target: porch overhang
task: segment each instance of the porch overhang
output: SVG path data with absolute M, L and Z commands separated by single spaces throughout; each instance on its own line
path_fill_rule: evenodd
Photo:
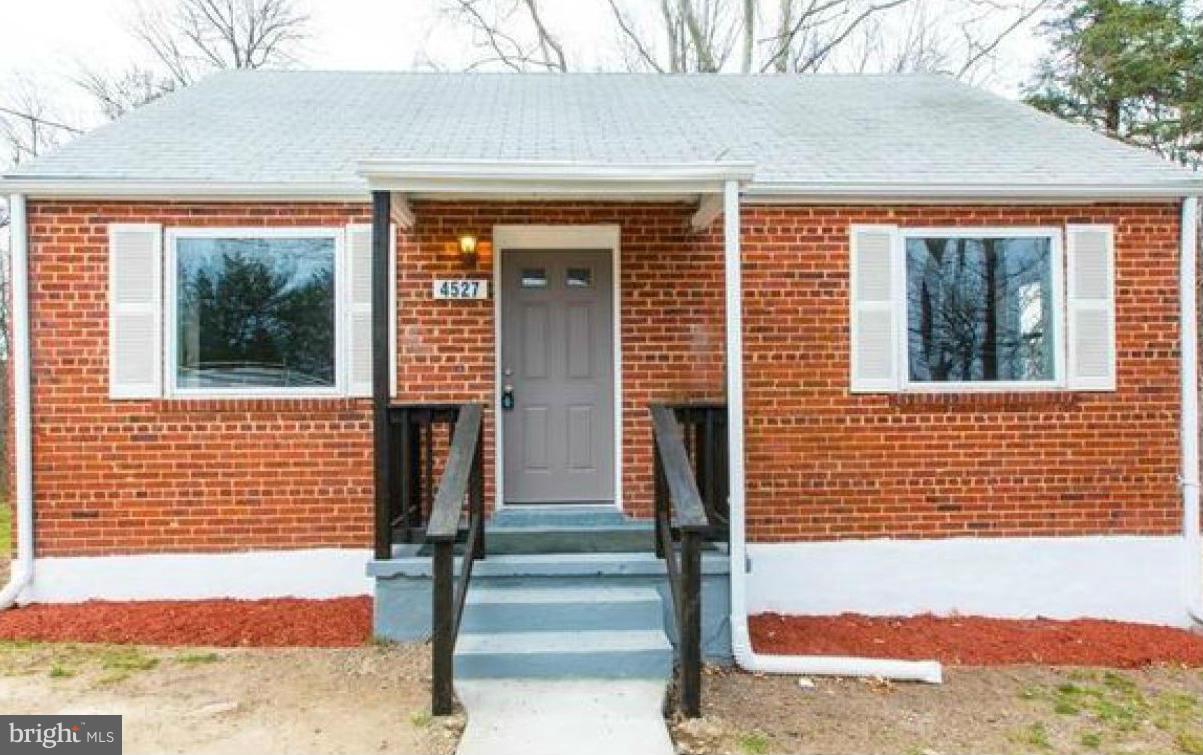
M 753 179 L 754 164 L 742 161 L 639 163 L 634 164 L 564 161 L 439 161 L 396 159 L 370 159 L 359 162 L 359 172 L 372 192 L 388 192 L 393 195 L 394 220 L 406 227 L 414 222 L 408 199 L 471 199 L 481 201 L 509 199 L 574 199 L 696 202 L 699 206 L 691 225 L 696 229 L 707 226 L 721 214 L 721 195 L 729 181 L 745 185 Z

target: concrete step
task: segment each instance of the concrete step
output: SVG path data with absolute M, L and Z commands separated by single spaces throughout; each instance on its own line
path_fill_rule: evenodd
M 654 548 L 654 531 L 650 524 L 634 523 L 609 527 L 571 527 L 549 526 L 515 527 L 492 527 L 487 530 L 486 540 L 488 553 L 492 555 L 548 554 L 567 553 L 616 553 L 650 551 Z
M 672 671 L 673 649 L 662 630 L 620 630 L 596 629 L 583 631 L 537 631 L 492 633 L 460 632 L 455 651 L 455 673 L 457 678 L 468 679 L 492 678 L 561 679 L 667 679 Z
M 474 587 L 469 590 L 460 632 L 519 632 L 534 629 L 552 631 L 583 631 L 601 628 L 613 630 L 658 630 L 662 628 L 662 603 L 658 591 L 651 587 L 565 586 L 557 587 Z
M 510 504 L 497 511 L 490 520 L 491 525 L 498 528 L 554 527 L 569 528 L 614 527 L 632 523 L 614 505 L 566 504 Z

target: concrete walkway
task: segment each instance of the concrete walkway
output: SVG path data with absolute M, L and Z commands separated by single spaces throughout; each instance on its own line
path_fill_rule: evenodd
M 467 715 L 467 724 L 456 755 L 643 755 L 673 755 L 674 751 L 662 713 L 666 688 L 664 681 L 640 679 L 472 679 L 456 681 L 456 690 Z

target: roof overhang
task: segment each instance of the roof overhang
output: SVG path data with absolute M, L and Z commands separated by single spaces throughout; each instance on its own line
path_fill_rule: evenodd
M 232 182 L 197 180 L 155 180 L 116 177 L 112 178 L 39 177 L 17 175 L 4 177 L 0 182 L 0 193 L 25 195 L 35 199 L 79 198 L 96 199 L 160 199 L 170 201 L 197 200 L 250 201 L 288 200 L 299 201 L 367 201 L 369 192 L 363 181 L 301 182 Z
M 330 181 L 268 182 L 231 182 L 189 179 L 92 178 L 12 175 L 0 178 L 0 194 L 22 194 L 33 199 L 83 198 L 96 200 L 233 201 L 304 201 L 367 202 L 373 189 L 406 193 L 416 198 L 448 198 L 460 196 L 497 200 L 507 196 L 515 198 L 556 199 L 589 198 L 697 201 L 699 195 L 716 194 L 729 179 L 740 182 L 746 202 L 792 204 L 913 203 L 955 203 L 1156 201 L 1203 195 L 1203 178 L 1149 183 L 1098 185 L 1074 183 L 998 183 L 962 184 L 752 180 L 753 165 L 739 162 L 638 164 L 634 165 L 610 164 L 371 160 L 360 163 L 361 179 Z
M 1165 182 L 1104 185 L 1075 183 L 989 183 L 967 184 L 915 183 L 878 183 L 823 181 L 806 182 L 761 180 L 747 187 L 744 192 L 749 201 L 772 203 L 892 203 L 907 202 L 935 203 L 974 202 L 1039 202 L 1062 201 L 1089 202 L 1135 200 L 1151 201 L 1172 199 L 1203 194 L 1203 179 L 1189 178 Z
M 522 161 L 439 161 L 391 159 L 372 159 L 359 162 L 359 172 L 366 180 L 370 190 L 398 192 L 418 197 L 435 196 L 496 197 L 500 195 L 512 197 L 657 197 L 690 198 L 699 194 L 720 193 L 729 180 L 747 184 L 753 178 L 753 163 L 734 161 L 620 164 L 613 163 Z

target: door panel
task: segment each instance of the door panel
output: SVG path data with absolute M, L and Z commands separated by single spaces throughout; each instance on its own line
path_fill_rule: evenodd
M 502 382 L 513 390 L 513 408 L 503 411 L 504 498 L 507 503 L 614 501 L 613 311 L 612 264 L 610 251 L 505 251 L 501 256 Z

